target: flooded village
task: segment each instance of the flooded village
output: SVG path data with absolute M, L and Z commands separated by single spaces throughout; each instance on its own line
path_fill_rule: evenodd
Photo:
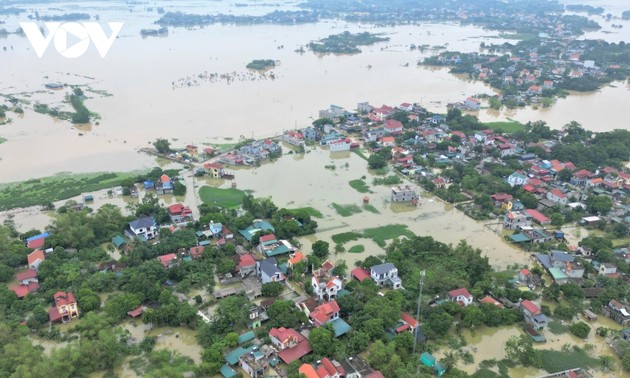
M 0 7 L 0 45 L 6 45 L 0 84 L 0 251 L 0 364 L 7 376 L 174 377 L 399 378 L 432 376 L 459 377 L 630 377 L 630 133 L 626 126 L 629 64 L 609 55 L 593 58 L 593 51 L 630 38 L 623 6 L 611 0 L 601 8 L 542 1 L 538 18 L 509 1 L 480 6 L 457 0 L 440 11 L 402 0 L 390 4 L 414 8 L 402 13 L 375 5 L 373 15 L 353 0 L 330 9 L 327 1 L 285 2 L 177 2 L 161 0 L 154 4 L 127 2 L 38 3 Z M 49 13 L 60 20 L 121 19 L 126 25 L 106 60 L 91 51 L 76 61 L 51 54 L 38 61 L 17 26 L 24 16 L 43 22 Z M 309 52 L 312 42 L 351 33 L 387 36 L 347 54 Z M 566 91 L 566 84 L 593 78 L 598 82 L 591 92 Z M 245 67 L 259 58 L 274 62 L 273 70 L 254 70 Z M 510 29 L 489 19 L 512 22 Z M 541 33 L 522 31 L 534 25 Z M 528 106 L 510 106 L 514 99 Z

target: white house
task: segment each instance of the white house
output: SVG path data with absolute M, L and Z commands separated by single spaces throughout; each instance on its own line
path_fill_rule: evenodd
M 336 276 L 331 277 L 329 280 L 320 279 L 319 277 L 313 276 L 311 282 L 313 289 L 313 294 L 319 298 L 320 300 L 329 301 L 337 298 L 337 293 L 343 289 L 343 281 Z
M 598 273 L 601 275 L 608 275 L 613 274 L 617 272 L 617 267 L 615 264 L 609 263 L 602 263 L 599 268 Z
M 271 282 L 281 282 L 285 280 L 285 277 L 281 270 L 277 266 L 277 261 L 271 257 L 264 260 L 257 262 L 257 272 L 258 276 L 263 284 Z
M 508 184 L 512 187 L 525 185 L 527 182 L 527 176 L 518 172 L 514 172 L 509 176 L 507 180 Z
M 294 131 L 289 131 L 282 136 L 282 140 L 292 145 L 299 146 L 303 146 L 304 144 L 304 138 L 302 134 L 298 132 Z
M 156 237 L 159 233 L 155 219 L 156 218 L 150 217 L 142 217 L 128 223 L 129 228 L 128 233 L 133 237 L 143 237 L 147 239 L 152 239 Z
M 398 276 L 398 271 L 396 267 L 391 263 L 384 263 L 371 267 L 370 273 L 371 277 L 375 282 L 379 286 L 390 286 L 394 289 L 398 289 L 402 287 L 400 278 Z
M 473 297 L 466 288 L 458 288 L 460 289 L 456 289 L 449 292 L 449 297 L 451 301 L 457 302 L 460 306 L 465 307 L 473 303 L 474 298 Z
M 478 110 L 480 107 L 480 101 L 477 99 L 470 97 L 468 97 L 465 101 L 465 106 L 472 110 Z
M 344 138 L 346 139 L 341 139 L 334 141 L 333 141 L 328 144 L 331 152 L 344 151 L 349 151 L 351 146 L 351 142 L 350 138 Z
M 549 200 L 555 203 L 557 203 L 561 205 L 567 205 L 568 201 L 567 197 L 560 189 L 556 188 L 548 192 L 547 191 L 546 198 Z

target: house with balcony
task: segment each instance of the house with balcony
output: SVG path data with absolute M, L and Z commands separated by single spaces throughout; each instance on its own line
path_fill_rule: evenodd
M 316 308 L 309 312 L 309 317 L 312 324 L 318 328 L 331 323 L 336 338 L 348 332 L 352 328 L 344 320 L 340 318 L 340 308 L 337 302 L 334 300 L 322 304 L 316 307 Z
M 329 278 L 313 276 L 311 280 L 311 284 L 313 288 L 313 295 L 324 301 L 329 301 L 333 300 L 337 298 L 337 293 L 343 289 L 343 281 L 339 277 L 335 276 Z
M 398 289 L 402 288 L 401 280 L 398 276 L 398 269 L 391 263 L 384 263 L 371 267 L 370 271 L 370 275 L 377 285 L 383 287 L 387 286 L 393 289 Z
M 555 188 L 546 193 L 546 198 L 554 203 L 556 203 L 565 206 L 568 202 L 568 198 L 559 188 Z
M 295 330 L 290 328 L 279 327 L 281 328 L 272 328 L 269 332 L 270 341 L 272 345 L 278 352 L 278 356 L 285 364 L 290 364 L 313 351 L 307 338 Z
M 602 313 L 606 316 L 623 326 L 628 326 L 630 323 L 630 307 L 615 300 L 611 300 L 607 305 L 602 307 Z
M 260 279 L 263 284 L 271 282 L 283 282 L 286 278 L 282 272 L 278 267 L 275 258 L 270 257 L 266 259 L 257 262 L 257 275 Z
M 153 239 L 158 236 L 159 231 L 157 225 L 155 218 L 151 217 L 141 217 L 129 223 L 126 232 L 131 238 L 143 238 L 147 240 Z
M 265 354 L 261 351 L 254 348 L 253 350 L 240 356 L 238 364 L 249 377 L 254 378 L 262 378 L 266 376 L 266 372 L 269 368 L 270 365 L 269 360 Z
M 76 301 L 73 294 L 69 292 L 58 292 L 53 295 L 54 300 L 54 304 L 49 310 L 49 318 L 51 322 L 61 322 L 65 323 L 70 321 L 74 318 L 79 318 L 79 309 Z
M 516 230 L 528 227 L 530 227 L 531 223 L 531 216 L 523 212 L 518 211 L 509 211 L 504 217 L 504 229 L 511 230 Z
M 392 192 L 391 197 L 392 202 L 410 202 L 417 201 L 419 198 L 415 187 L 408 185 L 403 186 L 397 186 L 391 188 Z
M 548 323 L 548 319 L 542 312 L 540 307 L 534 303 L 528 300 L 522 300 L 519 305 L 520 308 L 523 313 L 526 322 L 532 326 L 536 330 L 544 329 Z

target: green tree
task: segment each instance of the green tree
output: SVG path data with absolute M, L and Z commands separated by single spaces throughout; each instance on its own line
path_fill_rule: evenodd
M 587 338 L 588 334 L 589 334 L 591 329 L 589 325 L 584 322 L 580 321 L 569 326 L 569 331 L 574 335 L 582 339 L 583 339 Z
M 305 314 L 297 309 L 292 301 L 284 300 L 278 300 L 272 304 L 267 311 L 271 319 L 270 323 L 272 327 L 281 327 L 294 328 L 307 321 Z
M 317 257 L 321 259 L 326 259 L 329 253 L 329 243 L 325 241 L 319 240 L 315 242 L 314 242 L 312 246 L 313 254 Z
M 605 195 L 592 195 L 587 198 L 586 202 L 588 211 L 593 214 L 599 214 L 604 215 L 608 213 L 612 208 L 612 201 L 610 197 Z
M 368 159 L 368 165 L 370 169 L 377 169 L 384 168 L 387 164 L 385 157 L 384 157 L 379 154 L 372 154 Z
M 533 194 L 526 192 L 520 196 L 520 200 L 524 207 L 528 208 L 529 209 L 536 209 L 538 205 L 538 200 Z
M 164 154 L 169 153 L 171 152 L 170 145 L 169 141 L 166 139 L 158 138 L 153 144 L 153 145 L 159 153 L 163 153 Z
M 311 345 L 313 352 L 316 356 L 330 356 L 334 354 L 336 347 L 336 341 L 332 327 L 333 326 L 326 326 L 312 329 L 309 335 L 309 341 Z
M 91 290 L 87 288 L 82 288 L 77 295 L 77 303 L 83 313 L 85 313 L 99 309 L 101 305 L 101 299 L 96 293 Z
M 562 226 L 563 225 L 565 220 L 563 215 L 559 213 L 553 213 L 550 217 L 551 223 L 553 226 L 558 227 Z
M 534 349 L 532 340 L 526 335 L 522 335 L 510 337 L 506 343 L 505 350 L 509 359 L 524 366 L 542 367 L 542 361 L 540 352 Z
M 262 295 L 268 297 L 277 297 L 281 294 L 284 289 L 284 285 L 282 283 L 276 282 L 270 282 L 262 285 Z
M 485 320 L 485 313 L 477 306 L 468 306 L 463 309 L 462 315 L 462 326 L 469 328 L 473 328 L 478 326 L 484 324 Z

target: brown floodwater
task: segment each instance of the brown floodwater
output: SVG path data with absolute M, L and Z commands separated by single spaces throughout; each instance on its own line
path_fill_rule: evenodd
M 167 38 L 141 38 L 138 30 L 151 26 L 158 14 L 146 10 L 146 5 L 96 1 L 69 5 L 62 2 L 55 5 L 99 15 L 101 21 L 121 21 L 126 24 L 105 59 L 99 57 L 92 47 L 79 59 L 63 59 L 51 47 L 41 59 L 36 57 L 26 38 L 12 35 L 0 40 L 0 45 L 14 47 L 1 52 L 0 94 L 13 95 L 29 103 L 23 116 L 9 115 L 13 122 L 0 128 L 0 135 L 9 140 L 0 145 L 0 181 L 14 181 L 51 175 L 57 172 L 122 171 L 153 166 L 154 159 L 135 151 L 159 137 L 171 138 L 176 146 L 208 143 L 218 136 L 267 136 L 283 130 L 310 124 L 319 110 L 335 103 L 352 110 L 359 101 L 395 105 L 405 102 L 417 102 L 434 111 L 445 111 L 446 102 L 459 101 L 472 94 L 494 92 L 482 83 L 463 80 L 442 69 L 416 66 L 416 62 L 434 51 L 410 51 L 409 44 L 437 46 L 467 52 L 477 50 L 479 43 L 503 43 L 496 32 L 450 23 L 425 23 L 413 26 L 376 27 L 333 21 L 291 26 L 269 25 L 213 25 L 192 30 L 172 28 Z M 626 108 L 613 105 L 616 112 L 604 112 L 607 122 L 601 122 L 592 109 L 614 109 L 604 107 L 611 101 L 628 101 L 628 92 L 623 88 L 575 97 L 585 99 L 559 101 L 548 116 L 542 111 L 523 110 L 516 118 L 522 121 L 548 117 L 552 127 L 562 127 L 565 113 L 590 128 L 600 130 L 624 126 Z M 69 90 L 45 91 L 43 84 L 51 81 L 88 86 L 86 107 L 102 116 L 97 124 L 76 126 L 31 111 L 36 101 L 68 109 L 62 102 Z M 392 40 L 363 48 L 361 54 L 351 56 L 299 54 L 293 50 L 311 41 L 346 30 L 387 33 Z M 163 1 L 160 6 L 194 13 L 223 12 L 259 14 L 270 10 L 263 4 L 238 9 L 231 3 Z M 260 58 L 276 59 L 281 63 L 274 71 L 276 79 L 252 79 L 245 68 L 247 61 Z M 234 80 L 212 82 L 198 77 L 205 73 L 228 74 Z M 12 31 L 22 19 L 11 15 L 3 26 Z M 32 4 L 31 8 L 45 10 L 49 5 Z M 182 79 L 191 87 L 171 84 Z M 282 9 L 294 9 L 294 3 L 288 3 Z M 36 146 L 37 153 L 26 153 Z
M 483 254 L 489 257 L 491 264 L 499 269 L 515 263 L 526 265 L 528 261 L 528 255 L 503 242 L 501 238 L 481 222 L 474 221 L 452 206 L 432 197 L 423 198 L 422 204 L 418 209 L 397 203 L 393 208 L 390 200 L 391 192 L 390 186 L 376 186 L 371 184 L 375 176 L 368 171 L 365 161 L 353 153 L 345 154 L 343 158 L 324 149 L 311 147 L 301 160 L 295 160 L 289 155 L 285 155 L 272 164 L 267 164 L 255 169 L 239 170 L 235 179 L 239 189 L 253 190 L 256 197 L 271 197 L 278 206 L 292 208 L 311 206 L 323 213 L 323 218 L 317 220 L 319 226 L 316 237 L 308 236 L 299 238 L 303 250 L 308 254 L 312 243 L 318 239 L 326 240 L 332 244 L 332 235 L 339 233 L 376 227 L 386 224 L 403 224 L 416 234 L 430 236 L 442 242 L 456 244 L 461 240 L 466 240 L 470 244 L 481 249 Z M 348 266 L 354 266 L 354 262 L 367 256 L 383 254 L 384 250 L 370 240 L 361 239 L 347 244 L 346 248 L 359 244 L 366 246 L 363 253 L 345 253 L 339 254 L 333 258 L 346 260 Z M 378 210 L 378 214 L 364 210 L 360 213 L 347 217 L 340 217 L 331 204 L 362 206 L 362 200 L 365 195 L 370 196 L 370 204 Z M 350 187 L 349 181 L 366 176 L 365 182 L 369 185 L 371 193 L 363 194 Z M 325 165 L 336 165 L 336 170 L 326 169 Z M 227 188 L 230 184 L 226 183 L 222 186 Z

